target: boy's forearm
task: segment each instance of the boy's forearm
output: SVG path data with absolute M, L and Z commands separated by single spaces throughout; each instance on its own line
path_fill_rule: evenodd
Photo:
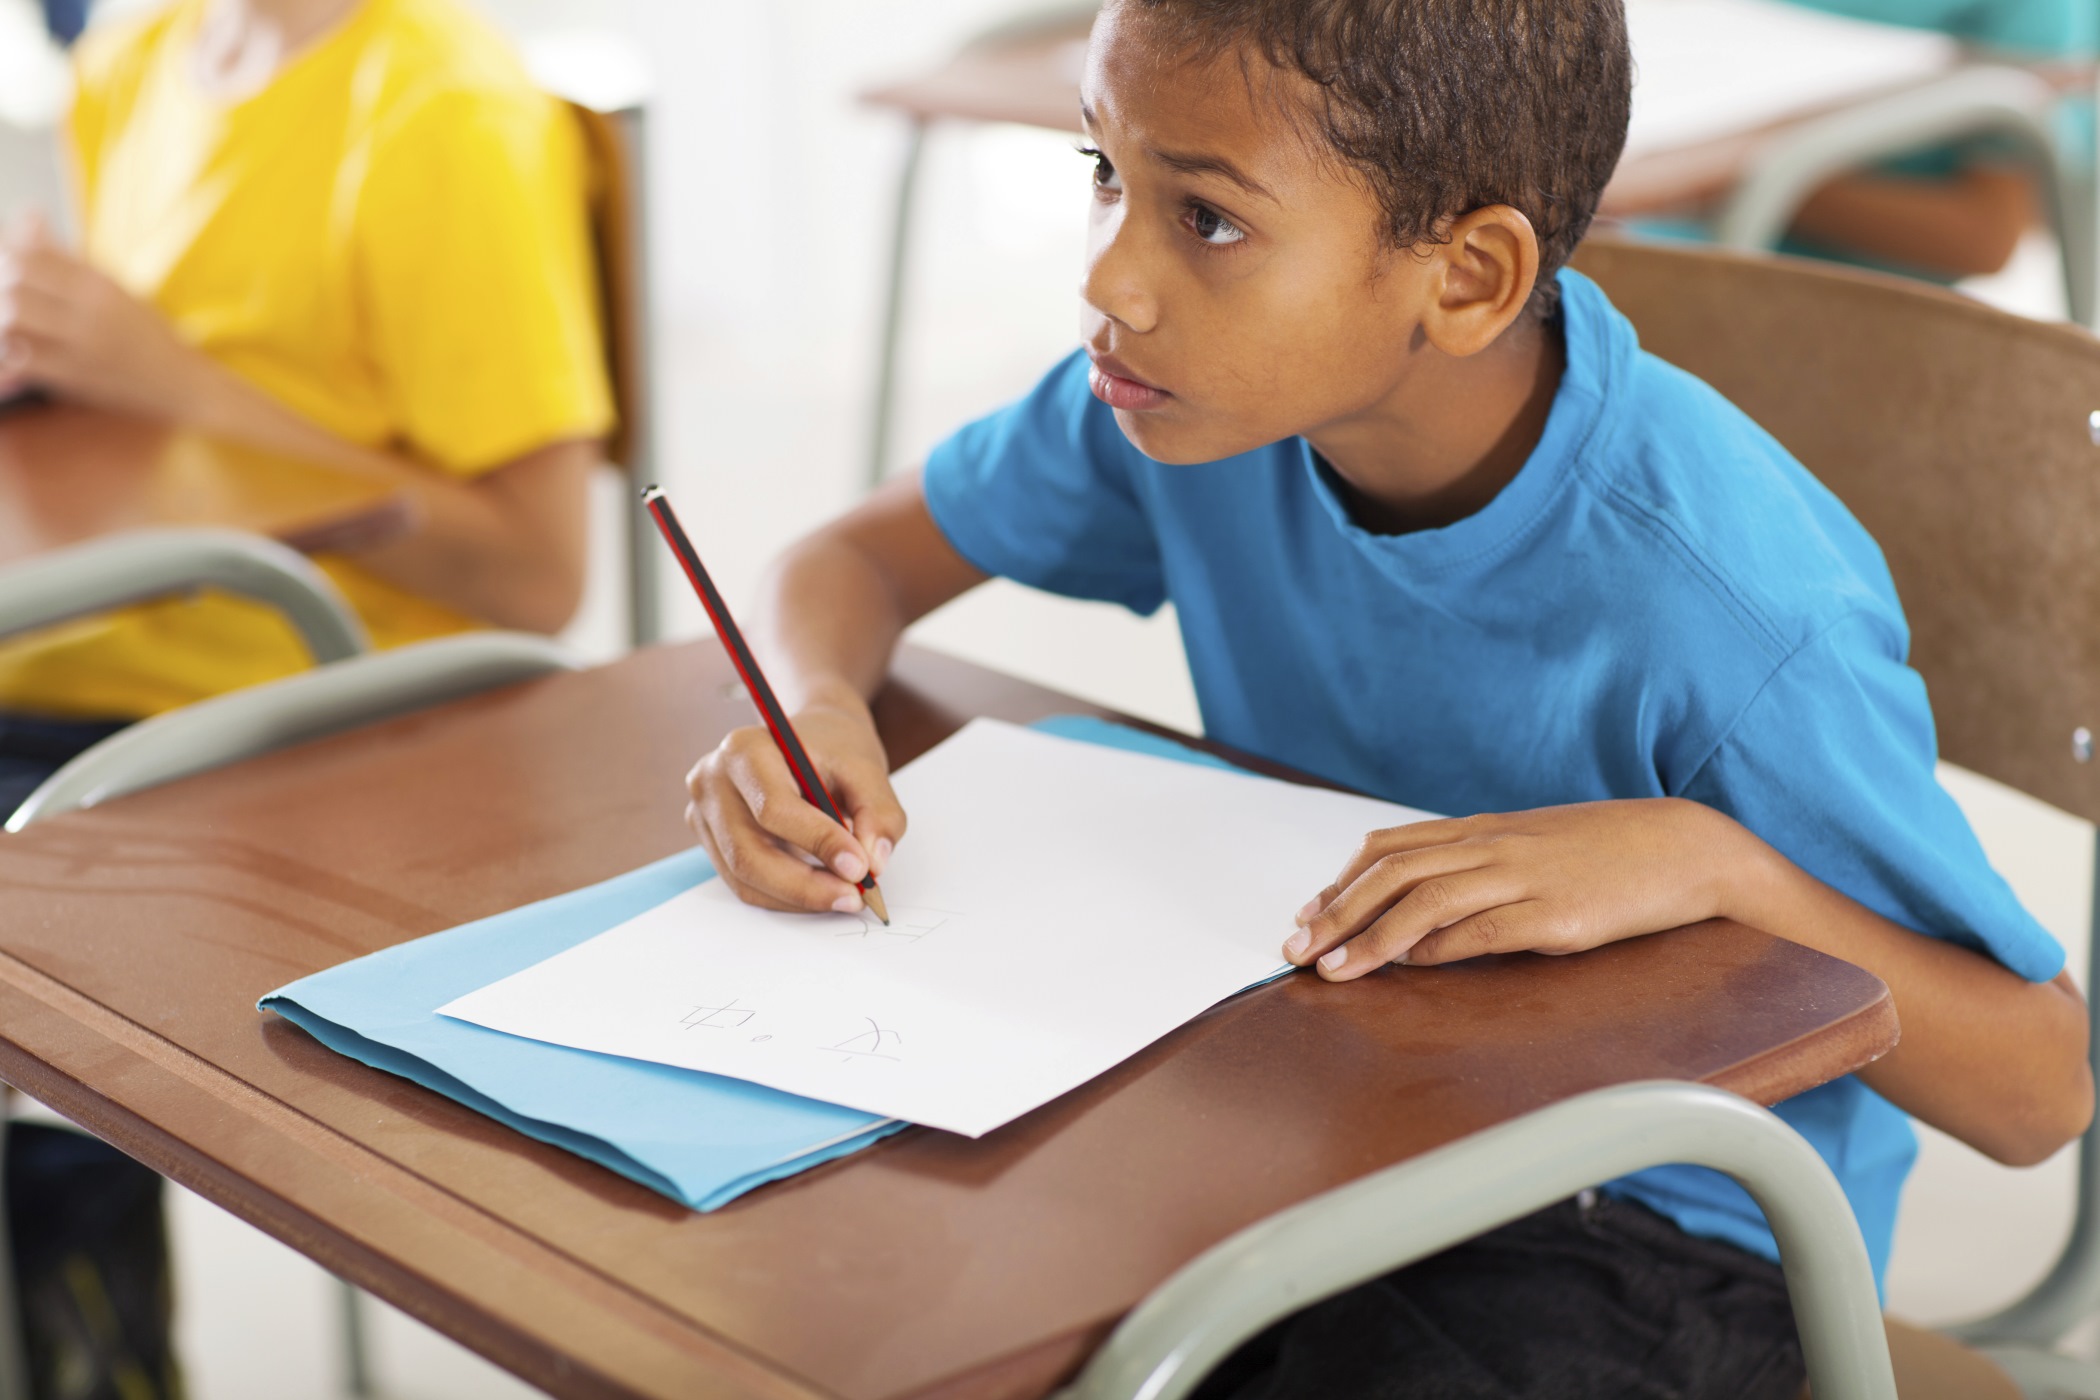
M 883 683 L 893 652 L 905 629 L 926 614 L 985 580 L 985 576 L 958 553 L 933 520 L 916 473 L 890 479 L 847 515 L 794 545 L 775 565 L 762 589 L 754 637 L 782 704 L 792 713 L 815 706 L 830 706 L 868 718 L 868 704 Z
M 1739 835 L 1723 863 L 1722 915 L 1866 968 L 1890 986 L 1901 1022 L 1902 1040 L 1896 1049 L 1858 1074 L 1862 1081 L 1904 1110 L 2007 1164 L 2026 1165 L 2048 1156 L 2082 1131 L 2092 1113 L 2093 1088 L 2086 1058 L 2088 1023 L 2084 1003 L 2066 975 L 2048 983 L 2031 983 L 1979 953 L 1898 926 L 1812 877 L 1733 822 L 1727 824 Z
M 773 567 L 764 587 L 759 608 L 759 641 L 769 678 L 789 713 L 827 706 L 867 717 L 869 702 L 883 682 L 893 652 L 907 622 L 881 567 L 852 543 L 826 531 L 795 546 Z
M 304 419 L 200 352 L 194 368 L 187 425 L 221 438 L 331 466 L 382 483 L 408 497 L 414 524 L 406 535 L 359 553 L 359 563 L 399 587 L 496 624 L 552 634 L 566 624 L 580 598 L 586 543 L 582 520 L 589 472 L 603 459 L 599 445 L 582 439 L 550 444 L 471 480 L 459 479 L 393 454 L 349 442 Z

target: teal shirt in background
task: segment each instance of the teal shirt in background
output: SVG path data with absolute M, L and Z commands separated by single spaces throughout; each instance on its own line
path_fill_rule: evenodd
M 2055 977 L 2064 955 L 1991 867 L 1960 810 L 1936 780 L 1934 727 L 1922 680 L 1906 663 L 1908 630 L 1879 548 L 1842 505 L 1771 438 L 1708 386 L 1640 350 L 1632 326 L 1587 278 L 1562 272 L 1565 369 L 1541 439 L 1516 477 L 1481 511 L 1442 529 L 1375 535 L 1352 520 L 1330 468 L 1298 437 L 1207 465 L 1169 466 L 1144 457 L 1088 389 L 1084 356 L 1071 356 L 1022 401 L 964 429 L 933 452 L 923 474 L 927 506 L 946 539 L 977 568 L 1057 593 L 1121 603 L 1140 613 L 1174 601 L 1208 736 L 1401 804 L 1456 815 L 1616 798 L 1685 796 L 1730 814 L 1812 875 L 1901 925 L 1978 950 L 2033 982 Z M 1906 1115 L 1850 1076 L 1796 1097 L 1777 1109 L 1828 1161 L 1853 1205 L 1878 1276 L 1886 1266 L 1900 1190 L 1917 1150 Z M 1664 1167 L 1615 1184 L 1692 1232 L 1777 1257 L 1759 1209 L 1733 1181 L 1700 1167 Z
M 2086 56 L 2100 48 L 2100 5 L 2091 0 L 1791 0 L 1803 7 L 1844 16 L 1941 32 L 1984 49 L 1999 50 L 2014 58 Z
M 2007 60 L 2078 59 L 2100 54 L 2100 0 L 1788 0 L 1805 8 L 1847 17 L 1940 32 Z M 1981 138 L 1928 148 L 1883 161 L 1876 168 L 1888 174 L 1927 180 L 1949 178 L 1965 168 L 2017 159 L 1996 138 Z M 2058 104 L 2054 126 L 2057 140 L 2074 165 L 2089 169 L 2095 164 L 2095 114 L 2091 94 L 2069 94 Z M 1783 252 L 1945 283 L 1946 277 L 1912 268 L 1891 266 L 1848 251 L 1788 238 L 1780 247 Z M 1646 236 L 1670 240 L 1707 241 L 1712 231 L 1702 222 L 1692 218 L 1660 217 L 1632 220 L 1633 230 Z

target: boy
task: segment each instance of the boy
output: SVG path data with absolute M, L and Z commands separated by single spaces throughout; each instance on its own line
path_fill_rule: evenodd
M 612 416 L 599 336 L 582 136 L 568 111 L 533 85 L 500 35 L 453 0 L 179 0 L 96 28 L 76 50 L 76 100 L 67 129 L 78 176 L 84 256 L 57 248 L 32 225 L 0 237 L 0 400 L 24 388 L 336 464 L 389 483 L 411 499 L 416 525 L 401 539 L 321 563 L 383 647 L 490 623 L 553 632 L 572 612 L 582 584 L 586 487 Z M 33 1390 L 94 1400 L 176 1394 L 156 1179 L 109 1148 L 67 1132 L 11 1132 L 7 1179 Z M 151 603 L 0 643 L 0 816 L 75 754 L 130 720 L 306 667 L 304 647 L 275 612 L 223 594 Z
M 416 524 L 405 537 L 321 563 L 384 647 L 491 623 L 552 633 L 569 618 L 582 586 L 586 487 L 612 416 L 599 333 L 583 138 L 570 112 L 534 86 L 500 35 L 453 0 L 180 0 L 94 29 L 76 50 L 76 99 L 67 130 L 78 176 L 82 256 L 57 248 L 32 225 L 0 238 L 0 397 L 24 387 L 338 465 L 383 480 L 410 497 Z M 276 613 L 223 595 L 162 601 L 0 645 L 0 813 L 57 763 L 116 724 L 306 667 L 304 648 Z
M 867 705 L 903 626 L 994 573 L 1143 610 L 1174 599 L 1211 736 L 1456 820 L 1373 833 L 1279 930 L 1288 958 L 1331 980 L 1507 950 L 1570 952 L 1723 914 L 1865 966 L 1889 983 L 1905 1023 L 1903 1045 L 1872 1067 L 1780 1107 L 1845 1183 L 1879 1271 L 1913 1147 L 1905 1110 L 2008 1162 L 2039 1161 L 2083 1129 L 2091 1109 L 2083 1008 L 2055 946 L 1996 877 L 1935 775 L 1931 722 L 1891 584 L 1871 539 L 1771 439 L 1695 380 L 1639 353 L 1631 329 L 1587 280 L 1562 270 L 1617 159 L 1626 124 L 1630 70 L 1619 0 L 1115 0 L 1097 25 L 1082 94 L 1096 163 L 1084 354 L 787 555 L 773 575 L 759 631 L 798 728 L 851 817 L 849 832 L 805 806 L 762 730 L 734 733 L 691 773 L 692 820 L 727 881 L 747 901 L 783 909 L 857 908 L 853 879 L 885 866 L 905 831 Z M 1676 1167 L 1642 1174 L 1307 1310 L 1240 1352 L 1207 1386 L 1227 1396 L 1794 1397 L 1803 1374 L 1771 1237 L 1747 1196 L 1714 1174 Z

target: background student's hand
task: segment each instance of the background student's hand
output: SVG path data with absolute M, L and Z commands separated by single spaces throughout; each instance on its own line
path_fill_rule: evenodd
M 181 421 L 197 388 L 200 352 L 186 344 L 160 313 L 131 294 L 107 275 L 51 241 L 38 218 L 21 219 L 0 236 L 0 395 L 32 387 L 93 406 Z
M 1748 833 L 1725 815 L 1685 799 L 1646 799 L 1602 802 L 1422 823 L 1377 831 L 1367 836 L 1335 882 L 1306 905 L 1283 952 L 1292 963 L 1315 966 L 1327 980 L 1351 980 L 1387 963 L 1442 964 L 1483 954 L 1523 951 L 1563 954 L 1703 920 L 1720 914 L 1725 880 L 1750 853 Z
M 793 715 L 794 727 L 851 829 L 843 829 L 804 799 L 789 767 L 763 725 L 736 729 L 694 767 L 686 779 L 691 797 L 686 816 L 730 888 L 745 902 L 773 910 L 854 912 L 863 905 L 857 882 L 871 870 L 879 879 L 907 822 L 890 785 L 887 755 L 864 707 L 813 705 Z

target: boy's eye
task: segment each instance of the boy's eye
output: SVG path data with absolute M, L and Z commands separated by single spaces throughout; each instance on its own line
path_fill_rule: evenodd
M 1247 234 L 1214 210 L 1200 204 L 1192 204 L 1189 209 L 1188 222 L 1192 230 L 1201 241 L 1219 247 L 1243 241 Z
M 1120 191 L 1121 187 L 1120 179 L 1113 165 L 1100 150 L 1090 147 L 1080 147 L 1078 153 L 1096 162 L 1093 174 L 1093 184 L 1098 189 L 1113 191 Z

